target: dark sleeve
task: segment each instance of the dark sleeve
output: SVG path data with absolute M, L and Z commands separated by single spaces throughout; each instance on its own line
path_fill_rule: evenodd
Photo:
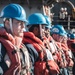
M 2 62 L 0 62 L 0 65 L 4 73 L 5 72 L 8 70 L 8 67 L 4 61 Z
M 34 65 L 34 64 L 38 59 L 39 55 L 38 57 L 38 52 L 36 50 L 33 46 L 34 45 L 29 44 L 25 44 L 26 48 L 27 47 L 29 54 L 29 55 L 31 59 L 32 64 Z
M 4 44 L 0 43 L 0 67 L 2 68 L 3 72 L 7 71 L 8 69 L 8 68 L 4 60 L 4 58 L 6 54 L 6 48 L 2 45 Z

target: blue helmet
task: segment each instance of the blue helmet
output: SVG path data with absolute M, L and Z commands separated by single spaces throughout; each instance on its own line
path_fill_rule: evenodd
M 75 34 L 71 33 L 70 35 L 70 39 L 75 39 Z
M 45 27 L 50 29 L 51 27 L 51 22 L 49 17 L 45 15 L 44 16 L 46 20 L 47 24 Z
M 23 8 L 23 7 L 18 4 L 10 4 L 6 6 L 5 6 L 1 12 L 0 17 L 5 18 L 12 18 L 23 21 L 27 22 L 26 18 L 26 14 L 24 9 Z
M 28 18 L 28 25 L 32 25 L 41 24 L 47 24 L 45 19 L 43 15 L 44 14 L 38 13 L 35 13 L 31 14 Z
M 54 34 L 52 33 L 58 34 L 62 36 L 67 36 L 67 33 L 62 25 L 54 25 L 51 29 L 51 33 Z

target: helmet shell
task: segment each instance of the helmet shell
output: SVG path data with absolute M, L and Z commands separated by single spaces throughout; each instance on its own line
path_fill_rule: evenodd
M 75 34 L 71 33 L 70 35 L 70 39 L 75 39 Z
M 51 29 L 51 33 L 54 34 L 52 33 L 58 34 L 62 36 L 66 36 L 67 34 L 67 33 L 62 25 L 54 25 Z
M 22 6 L 21 6 L 18 4 L 10 4 L 6 6 L 5 6 L 1 12 L 0 17 L 7 18 L 12 18 L 23 21 L 27 22 L 26 17 L 26 13 Z
M 35 13 L 31 14 L 28 18 L 28 25 L 32 25 L 41 24 L 47 24 L 45 19 L 43 15 L 44 14 L 38 13 Z
M 51 27 L 51 22 L 49 17 L 45 15 L 44 16 L 46 20 L 47 25 L 45 27 L 50 29 Z

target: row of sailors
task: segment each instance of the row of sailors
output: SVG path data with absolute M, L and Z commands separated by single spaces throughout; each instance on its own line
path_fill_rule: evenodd
M 24 15 L 24 10 L 20 5 L 16 4 L 9 4 L 2 10 L 1 15 L 4 19 L 4 27 L 1 27 L 0 30 L 0 37 L 1 35 L 0 42 L 0 67 L 1 75 L 3 72 L 3 75 L 70 75 L 68 68 L 70 67 L 73 68 L 74 66 L 74 60 L 73 53 L 71 49 L 74 48 L 74 42 L 72 42 L 70 41 L 72 40 L 67 38 L 67 33 L 62 25 L 55 25 L 51 27 L 51 23 L 49 17 L 40 13 L 35 13 L 31 14 L 28 18 L 28 23 L 25 22 L 27 22 L 26 17 L 26 15 Z M 24 28 L 25 28 L 24 25 L 26 25 L 26 31 L 23 32 Z M 17 34 L 17 32 L 20 32 L 20 34 Z M 19 29 L 21 30 L 18 30 Z

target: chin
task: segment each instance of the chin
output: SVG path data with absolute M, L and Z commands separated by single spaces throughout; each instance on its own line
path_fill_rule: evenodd
M 19 37 L 23 37 L 23 33 L 21 33 L 17 36 Z

